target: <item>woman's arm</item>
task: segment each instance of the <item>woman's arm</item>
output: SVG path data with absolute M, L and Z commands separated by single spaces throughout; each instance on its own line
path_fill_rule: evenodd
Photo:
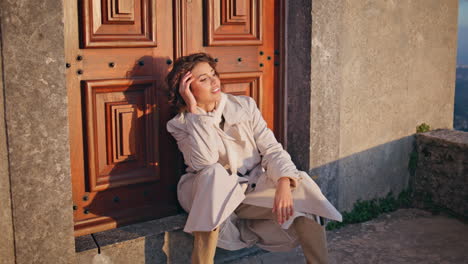
M 190 85 L 194 80 L 192 72 L 188 71 L 179 83 L 179 92 L 187 106 L 188 113 L 183 114 L 183 123 L 175 118 L 167 123 L 167 129 L 172 135 L 176 139 L 179 149 L 183 154 L 186 165 L 196 171 L 200 170 L 207 166 L 211 165 L 217 162 L 219 158 L 218 150 L 219 136 L 215 130 L 215 117 L 199 113 L 197 109 L 197 102 L 191 90 Z
M 254 100 L 249 97 L 248 102 L 249 109 L 252 116 L 252 127 L 256 143 L 259 151 L 262 156 L 262 166 L 267 170 L 267 176 L 271 178 L 276 184 L 280 178 L 285 177 L 290 178 L 292 187 L 295 187 L 300 179 L 297 169 L 290 156 L 283 148 L 281 144 L 277 141 L 272 131 L 267 127 L 267 123 L 263 118 Z
M 252 98 L 249 98 L 249 108 L 253 117 L 252 122 L 252 126 L 256 143 L 259 151 L 262 156 L 262 165 L 266 170 L 267 177 L 271 178 L 276 185 L 276 190 L 272 212 L 276 214 L 278 223 L 282 224 L 290 218 L 293 214 L 293 203 L 291 187 L 296 187 L 300 179 L 297 169 L 291 159 L 290 155 L 285 151 L 280 143 L 276 139 L 272 131 L 267 126 L 267 124 L 263 118 L 255 102 Z
M 185 113 L 185 124 L 175 123 L 180 121 L 173 119 L 167 123 L 167 129 L 177 141 L 178 146 L 184 157 L 185 164 L 197 172 L 207 166 L 217 163 L 219 159 L 218 146 L 220 140 L 218 134 L 215 129 L 214 118 L 213 116 L 199 114 Z

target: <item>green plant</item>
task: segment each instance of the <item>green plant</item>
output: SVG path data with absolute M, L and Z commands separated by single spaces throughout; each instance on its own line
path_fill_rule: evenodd
M 398 206 L 400 208 L 407 208 L 411 207 L 412 203 L 412 192 L 411 188 L 407 188 L 401 192 L 400 193 L 397 198 Z
M 353 209 L 349 212 L 343 212 L 343 222 L 330 221 L 326 226 L 326 230 L 332 230 L 340 228 L 348 224 L 364 222 L 375 218 L 383 213 L 388 213 L 396 210 L 399 208 L 406 208 L 410 206 L 411 202 L 411 192 L 409 188 L 404 190 L 395 198 L 392 192 L 390 192 L 383 198 L 374 199 L 365 201 L 359 200 L 354 204 Z
M 430 131 L 431 129 L 429 125 L 425 123 L 424 123 L 420 124 L 420 125 L 416 127 L 416 133 L 422 133 Z

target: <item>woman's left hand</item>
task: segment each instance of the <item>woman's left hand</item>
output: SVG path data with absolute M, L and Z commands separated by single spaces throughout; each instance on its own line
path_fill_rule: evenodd
M 278 180 L 277 188 L 276 188 L 274 205 L 272 211 L 274 213 L 276 213 L 278 222 L 281 225 L 290 218 L 293 214 L 293 202 L 289 178 L 283 177 Z

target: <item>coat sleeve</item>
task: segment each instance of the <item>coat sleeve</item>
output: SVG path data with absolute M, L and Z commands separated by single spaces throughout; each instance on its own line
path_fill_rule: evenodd
M 255 100 L 249 97 L 248 101 L 250 113 L 252 117 L 251 123 L 257 147 L 262 157 L 262 165 L 265 169 L 268 177 L 270 177 L 275 183 L 282 177 L 287 177 L 291 179 L 292 187 L 296 187 L 299 182 L 300 178 L 298 171 L 289 154 L 285 151 L 280 143 L 276 139 L 272 131 L 267 126 L 267 124 L 257 106 Z
M 214 118 L 211 116 L 199 114 L 185 113 L 185 122 L 184 126 L 176 125 L 177 120 L 173 119 L 167 123 L 167 129 L 176 140 L 179 149 L 182 153 L 184 158 L 185 164 L 194 170 L 198 171 L 210 165 L 217 163 L 219 159 L 219 155 L 216 137 L 220 137 L 219 136 L 214 127 Z

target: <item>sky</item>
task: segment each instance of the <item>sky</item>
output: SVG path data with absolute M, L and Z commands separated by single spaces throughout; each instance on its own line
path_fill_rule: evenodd
M 459 0 L 459 4 L 458 25 L 458 44 L 457 65 L 468 65 L 468 0 Z

